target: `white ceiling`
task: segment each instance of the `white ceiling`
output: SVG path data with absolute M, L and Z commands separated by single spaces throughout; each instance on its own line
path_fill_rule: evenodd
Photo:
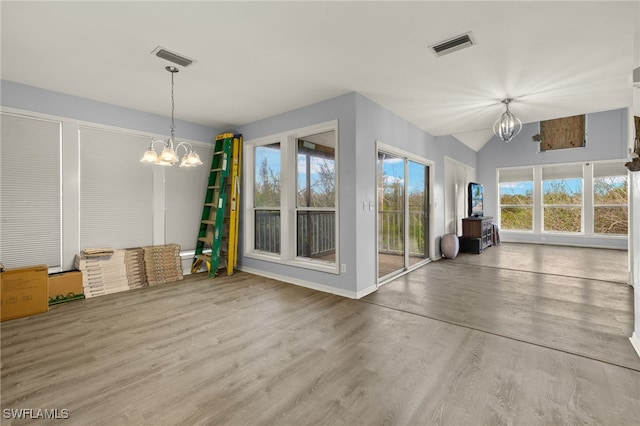
M 176 118 L 224 130 L 356 90 L 435 136 L 451 134 L 477 151 L 492 136 L 491 127 L 502 111 L 501 98 L 516 98 L 510 108 L 524 123 L 630 106 L 632 102 L 631 75 L 634 64 L 634 34 L 640 27 L 640 1 L 505 2 L 460 1 L 368 2 L 177 2 L 155 1 L 129 2 L 1 2 L 1 75 L 2 79 L 163 115 L 170 115 L 169 74 L 163 69 L 167 63 L 149 53 L 159 45 L 199 61 L 176 75 Z M 439 58 L 427 46 L 472 30 L 477 45 Z

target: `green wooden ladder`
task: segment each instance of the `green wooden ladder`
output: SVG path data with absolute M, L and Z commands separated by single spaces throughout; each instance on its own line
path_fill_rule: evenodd
M 199 269 L 203 261 L 207 263 L 210 279 L 217 274 L 221 258 L 221 250 L 225 218 L 229 172 L 232 165 L 232 153 L 234 137 L 234 133 L 223 133 L 216 137 L 214 150 L 203 210 L 191 272 L 196 273 Z

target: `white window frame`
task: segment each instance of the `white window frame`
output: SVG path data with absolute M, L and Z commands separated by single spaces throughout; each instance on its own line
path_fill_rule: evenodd
M 627 208 L 628 222 L 631 218 L 629 212 L 629 204 L 630 184 L 629 171 L 624 174 L 608 174 L 605 176 L 595 176 L 595 170 L 596 164 L 603 163 L 603 164 L 610 163 L 625 163 L 622 161 L 602 161 L 604 162 L 591 163 L 591 184 L 590 193 L 592 201 L 590 210 L 591 220 L 590 226 L 588 229 L 589 234 L 600 237 L 613 238 L 628 238 L 630 227 L 630 221 L 628 224 L 627 234 L 619 234 L 597 233 L 595 231 L 595 207 L 623 207 Z M 614 205 L 616 204 L 596 204 L 594 191 L 595 187 L 595 179 L 609 177 L 622 177 L 623 175 L 626 179 L 627 189 L 627 204 L 621 205 L 623 204 Z
M 298 222 L 299 213 L 304 212 L 325 212 L 332 213 L 334 217 L 334 230 L 337 223 L 337 209 L 336 207 L 337 199 L 334 199 L 333 207 L 322 207 L 302 206 L 298 205 L 298 192 L 300 188 L 298 186 L 298 171 L 299 139 L 303 139 L 306 137 L 302 136 L 295 139 L 295 148 L 296 174 L 294 182 L 295 182 L 295 195 L 294 199 L 295 207 L 295 211 L 293 220 L 296 222 L 295 234 L 296 238 L 295 243 L 296 260 L 303 262 L 310 261 L 316 263 L 320 263 L 328 265 L 333 265 L 337 262 L 331 262 L 320 259 L 315 259 L 308 257 L 297 255 L 299 247 L 298 246 L 299 237 L 298 232 Z M 333 148 L 334 180 L 334 197 L 337 193 L 336 179 L 337 171 L 337 163 L 336 158 L 337 154 L 336 145 L 337 140 L 335 130 L 333 144 L 330 148 Z M 318 133 L 325 133 L 323 132 L 317 132 L 315 133 L 306 135 L 307 137 L 312 136 Z M 334 242 L 336 237 L 334 234 Z
M 247 194 L 245 210 L 250 210 L 250 215 L 245 217 L 245 247 L 251 247 L 253 252 L 263 257 L 275 259 L 281 257 L 283 246 L 282 239 L 282 234 L 280 239 L 280 253 L 273 253 L 255 249 L 255 213 L 259 210 L 278 210 L 280 213 L 280 228 L 282 233 L 283 213 L 283 209 L 282 205 L 283 201 L 283 175 L 284 171 L 282 166 L 284 163 L 282 160 L 284 144 L 282 138 L 267 138 L 255 141 L 250 145 L 250 149 L 246 149 L 245 160 L 245 194 Z M 280 148 L 281 163 L 280 180 L 280 206 L 263 207 L 257 208 L 255 205 L 255 148 L 262 146 L 272 145 L 279 144 Z
M 585 177 L 585 171 L 583 166 L 583 172 L 581 177 L 577 177 L 571 178 L 563 177 L 548 179 L 544 179 L 544 166 L 541 178 L 541 194 L 540 196 L 542 213 L 540 218 L 541 233 L 546 234 L 581 235 L 585 235 L 585 193 L 587 193 L 585 185 L 586 178 Z M 579 179 L 582 181 L 581 190 L 581 204 L 546 204 L 544 201 L 544 181 L 570 180 L 568 179 Z M 544 216 L 546 208 L 580 208 L 580 231 L 574 232 L 566 231 L 545 230 Z
M 533 167 L 517 167 L 513 168 L 502 168 L 498 169 L 497 178 L 497 199 L 498 207 L 496 216 L 501 229 L 507 232 L 525 233 L 530 234 L 535 232 L 536 226 L 536 220 L 537 216 L 536 211 L 536 184 Z M 500 184 L 510 182 L 532 182 L 533 191 L 532 196 L 532 204 L 522 205 L 502 204 L 501 199 Z M 532 225 L 531 229 L 504 229 L 502 226 L 502 207 L 531 207 L 532 211 Z M 526 169 L 530 170 L 531 180 L 511 181 L 501 181 L 500 176 L 500 171 L 517 170 L 523 170 Z
M 340 257 L 339 249 L 340 245 L 339 236 L 339 145 L 338 120 L 333 120 L 246 141 L 244 149 L 244 192 L 245 196 L 244 211 L 244 243 L 243 255 L 249 258 L 329 273 L 339 274 Z M 335 233 L 336 251 L 335 262 L 330 262 L 297 256 L 297 226 L 296 222 L 297 206 L 296 200 L 297 196 L 297 139 L 312 135 L 330 131 L 334 131 L 335 139 L 335 158 L 334 162 L 335 172 Z M 261 251 L 255 249 L 255 224 L 254 219 L 255 147 L 272 144 L 280 142 L 281 161 L 280 184 L 280 254 Z

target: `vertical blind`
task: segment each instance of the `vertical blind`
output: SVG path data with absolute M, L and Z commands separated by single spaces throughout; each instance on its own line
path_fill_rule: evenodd
M 61 261 L 61 122 L 1 113 L 0 165 L 0 261 L 7 267 L 20 267 L 43 264 L 51 268 L 60 267 Z
M 180 168 L 176 166 L 166 168 L 165 183 L 165 235 L 166 243 L 174 243 L 180 245 L 183 251 L 195 249 L 205 196 L 213 153 L 213 145 L 211 148 L 198 146 L 196 150 L 204 165 L 194 168 Z
M 79 131 L 80 154 L 80 249 L 95 247 L 123 248 L 152 245 L 153 241 L 153 196 L 153 171 L 151 166 L 138 162 L 149 143 L 149 137 L 122 133 L 114 131 L 82 126 Z

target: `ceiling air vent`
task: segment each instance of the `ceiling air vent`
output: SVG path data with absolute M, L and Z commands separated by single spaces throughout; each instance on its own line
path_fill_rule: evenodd
M 158 57 L 179 65 L 183 67 L 188 67 L 196 61 L 179 54 L 170 51 L 160 46 L 159 46 L 151 52 L 153 54 Z
M 446 40 L 435 45 L 430 46 L 436 56 L 442 56 L 471 46 L 475 44 L 471 32 Z

